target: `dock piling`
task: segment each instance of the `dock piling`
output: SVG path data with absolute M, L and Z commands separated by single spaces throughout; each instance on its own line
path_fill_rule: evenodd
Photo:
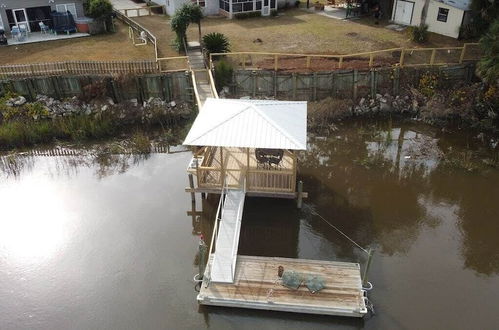
M 303 192 L 303 183 L 302 181 L 298 181 L 297 190 L 297 208 L 300 209 L 302 208 Z
M 363 276 L 362 281 L 362 282 L 363 287 L 366 287 L 368 282 L 368 276 L 367 276 L 371 263 L 374 251 L 372 248 L 369 248 L 367 261 Z
M 189 185 L 192 190 L 191 191 L 191 200 L 194 204 L 195 202 L 195 198 L 194 187 L 194 183 L 193 174 L 189 173 L 188 176 L 189 181 Z

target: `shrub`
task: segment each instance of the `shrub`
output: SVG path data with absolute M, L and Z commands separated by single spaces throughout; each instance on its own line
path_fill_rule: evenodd
M 428 25 L 424 24 L 422 24 L 418 26 L 411 26 L 408 28 L 408 32 L 411 40 L 418 43 L 424 43 L 427 41 L 428 37 Z
M 336 120 L 340 120 L 351 116 L 353 103 L 351 100 L 337 99 L 329 97 L 325 99 L 320 101 L 310 103 L 308 110 L 308 126 L 311 128 L 321 129 L 329 127 L 332 122 Z
M 147 154 L 151 152 L 151 144 L 148 136 L 142 132 L 138 131 L 136 131 L 133 135 L 131 141 L 132 152 L 137 153 L 143 154 Z
M 252 11 L 254 12 L 250 12 L 238 13 L 234 15 L 236 19 L 244 19 L 256 17 L 260 17 L 261 16 L 261 12 L 259 11 Z
M 91 83 L 84 86 L 82 90 L 84 92 L 80 95 L 80 99 L 87 103 L 93 100 L 103 98 L 106 94 L 107 90 L 106 87 L 106 83 L 104 79 L 96 81 L 95 81 Z
M 296 0 L 295 3 L 295 7 L 298 8 L 300 7 L 300 0 Z
M 203 36 L 203 43 L 205 48 L 207 49 L 208 53 L 225 53 L 229 51 L 230 51 L 230 44 L 228 39 L 224 34 L 216 32 L 212 32 Z
M 220 90 L 225 86 L 229 86 L 232 81 L 233 69 L 230 64 L 225 61 L 221 60 L 215 66 L 215 83 L 217 87 L 218 90 Z
M 483 52 L 483 56 L 478 63 L 477 68 L 477 72 L 480 77 L 487 83 L 492 84 L 499 84 L 499 18 L 494 21 L 494 23 L 490 27 L 488 31 L 480 40 L 480 46 Z
M 270 14 L 272 17 L 276 17 L 278 15 L 278 11 L 276 9 L 272 9 L 270 13 Z
M 435 95 L 437 87 L 438 87 L 438 77 L 434 74 L 428 72 L 424 74 L 420 77 L 418 89 L 421 93 L 427 97 L 431 97 Z

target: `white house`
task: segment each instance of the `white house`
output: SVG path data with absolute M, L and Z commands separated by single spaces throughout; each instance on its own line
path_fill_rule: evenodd
M 203 10 L 204 15 L 208 16 L 213 15 L 223 15 L 232 18 L 234 14 L 248 12 L 260 11 L 262 16 L 269 16 L 272 9 L 277 9 L 277 0 L 161 0 L 155 2 L 160 2 L 165 6 L 167 14 L 171 16 L 179 8 L 185 3 L 192 2 L 197 4 L 204 9 Z
M 429 0 L 428 8 L 425 22 L 428 26 L 429 31 L 455 38 L 459 38 L 459 33 L 461 26 L 467 24 L 471 18 L 470 4 L 471 0 Z M 425 0 L 395 0 L 393 5 L 392 16 L 392 20 L 396 23 L 406 25 L 411 25 L 416 26 L 420 24 Z

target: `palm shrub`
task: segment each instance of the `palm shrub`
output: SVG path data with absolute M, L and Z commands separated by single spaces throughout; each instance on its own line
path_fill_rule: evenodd
M 418 26 L 412 26 L 408 28 L 408 32 L 411 40 L 418 43 L 424 43 L 427 41 L 428 37 L 428 25 L 424 24 L 422 24 Z
M 487 83 L 492 84 L 499 84 L 499 19 L 496 19 L 492 24 L 489 29 L 487 33 L 480 39 L 480 46 L 483 53 L 482 57 L 478 63 L 477 70 L 478 75 Z
M 210 54 L 213 53 L 225 53 L 230 51 L 230 44 L 228 39 L 224 34 L 216 32 L 212 32 L 203 36 L 203 42 L 204 46 Z

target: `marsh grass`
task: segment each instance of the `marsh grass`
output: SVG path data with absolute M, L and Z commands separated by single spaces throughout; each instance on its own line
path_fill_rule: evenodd
M 88 139 L 98 139 L 114 135 L 119 128 L 110 119 L 102 118 L 94 118 L 86 116 L 71 116 L 53 120 L 33 121 L 9 121 L 5 122 L 0 125 L 0 149 L 6 150 L 38 144 L 51 142 L 55 139 L 80 141 Z

